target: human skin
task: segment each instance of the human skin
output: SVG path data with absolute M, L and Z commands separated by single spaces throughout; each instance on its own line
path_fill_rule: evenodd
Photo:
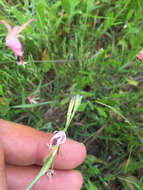
M 30 127 L 3 120 L 0 119 L 0 189 L 5 190 L 25 190 L 26 187 L 38 173 L 44 160 L 48 156 L 49 150 L 47 144 L 48 144 L 52 135 L 51 133 L 45 133 L 34 129 Z M 79 171 L 73 170 L 71 169 L 75 168 L 82 163 L 85 158 L 86 154 L 86 150 L 84 144 L 68 139 L 61 147 L 61 151 L 54 159 L 53 165 L 55 173 L 52 179 L 45 175 L 41 177 L 37 183 L 32 187 L 32 190 L 80 190 L 82 185 L 82 177 Z

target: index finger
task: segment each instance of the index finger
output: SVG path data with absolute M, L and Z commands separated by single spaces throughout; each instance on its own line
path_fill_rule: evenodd
M 36 130 L 30 127 L 3 120 L 0 119 L 0 139 L 2 142 L 4 149 L 6 159 L 7 163 L 17 165 L 30 165 L 37 164 L 39 165 L 43 164 L 43 161 L 50 151 L 47 146 L 52 135 L 51 133 L 45 133 L 41 131 Z M 61 169 L 71 169 L 76 167 L 82 163 L 85 158 L 86 154 L 86 150 L 83 144 L 69 139 L 67 139 L 67 140 L 62 146 L 61 154 L 57 155 L 54 159 L 54 168 Z

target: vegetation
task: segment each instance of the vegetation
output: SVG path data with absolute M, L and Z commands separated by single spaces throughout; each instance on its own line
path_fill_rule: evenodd
M 64 125 L 66 117 L 67 104 L 73 95 L 80 94 L 84 98 L 72 125 L 69 129 L 69 137 L 84 143 L 87 147 L 88 155 L 84 163 L 78 168 L 83 174 L 84 179 L 83 190 L 101 190 L 105 189 L 110 190 L 143 190 L 143 184 L 143 103 L 142 99 L 143 95 L 143 61 L 137 60 L 136 56 L 142 48 L 143 42 L 143 4 L 142 0 L 75 0 L 38 0 L 28 1 L 12 0 L 8 1 L 4 0 L 0 0 L 0 20 L 4 20 L 13 26 L 17 24 L 21 25 L 32 18 L 36 18 L 36 21 L 31 23 L 22 33 L 25 37 L 25 43 L 23 40 L 24 59 L 27 63 L 25 67 L 17 65 L 13 52 L 5 46 L 4 40 L 7 34 L 7 29 L 0 23 L 0 42 L 1 46 L 0 57 L 0 112 L 1 118 L 28 125 L 40 130 L 53 132 L 55 130 L 60 130 Z M 27 97 L 33 95 L 39 97 L 37 104 L 29 104 Z

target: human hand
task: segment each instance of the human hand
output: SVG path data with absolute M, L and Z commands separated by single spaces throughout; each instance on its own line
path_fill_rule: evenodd
M 45 157 L 49 154 L 49 150 L 47 146 L 52 135 L 51 133 L 45 133 L 26 126 L 14 123 L 8 121 L 0 120 L 0 139 L 1 143 L 0 150 L 0 189 L 5 190 L 24 190 L 26 187 L 38 173 Z M 53 165 L 55 171 L 55 175 L 50 179 L 45 175 L 41 177 L 33 187 L 32 189 L 35 190 L 80 190 L 82 183 L 82 177 L 79 171 L 71 170 L 76 167 L 82 163 L 86 155 L 86 151 L 84 145 L 72 140 L 68 139 L 61 147 L 61 153 L 54 158 Z M 4 167 L 4 155 L 5 157 L 6 164 Z

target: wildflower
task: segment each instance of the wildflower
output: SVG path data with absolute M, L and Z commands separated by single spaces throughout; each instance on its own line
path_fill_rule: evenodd
M 28 100 L 30 104 L 37 104 L 39 102 L 37 100 L 40 98 L 36 96 L 38 95 L 33 94 L 35 95 L 28 96 L 27 99 Z
M 60 131 L 56 133 L 50 140 L 50 142 L 48 146 L 50 147 L 48 148 L 54 147 L 52 146 L 60 145 L 64 143 L 65 143 L 66 139 L 66 135 L 64 131 Z
M 140 60 L 142 60 L 143 58 L 143 51 L 142 49 L 136 57 Z
M 25 27 L 33 21 L 35 21 L 35 19 L 31 19 L 21 26 L 16 26 L 12 28 L 6 21 L 2 20 L 0 20 L 0 23 L 3 24 L 4 24 L 8 31 L 8 34 L 6 38 L 6 46 L 8 46 L 13 51 L 16 58 L 19 63 L 19 64 L 24 66 L 25 64 L 25 63 L 22 58 L 23 55 L 22 46 L 18 38 L 20 37 L 25 38 L 21 35 L 19 35 L 20 32 L 25 29 Z
M 49 177 L 50 181 L 55 174 L 55 171 L 53 169 L 49 169 L 46 173 L 46 175 Z

